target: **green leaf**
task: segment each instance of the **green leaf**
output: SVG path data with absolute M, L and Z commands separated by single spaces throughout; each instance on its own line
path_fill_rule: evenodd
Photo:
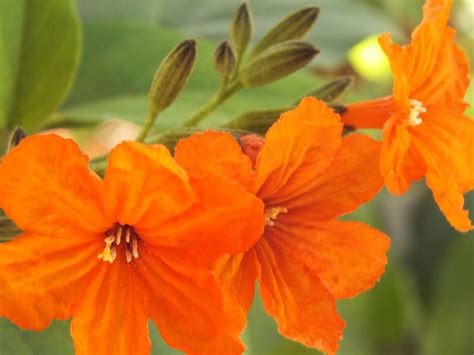
M 43 119 L 59 106 L 66 94 L 73 78 L 78 64 L 81 34 L 76 8 L 72 0 L 2 0 L 0 4 L 0 35 L 3 39 L 0 43 L 0 108 L 0 128 L 7 126 L 11 128 L 19 124 L 27 130 L 35 129 Z
M 456 238 L 456 243 L 438 267 L 436 272 L 438 283 L 435 288 L 432 314 L 424 344 L 422 354 L 431 355 L 458 354 L 472 354 L 474 350 L 474 344 L 472 340 L 472 330 L 474 326 L 473 310 L 474 306 L 474 270 L 473 266 L 474 250 L 473 232 L 470 236 L 466 235 L 461 236 L 445 235 L 446 238 Z
M 41 332 L 28 331 L 19 328 L 11 323 L 3 317 L 0 321 L 0 354 L 17 355 L 35 355 L 39 354 L 58 355 L 74 355 L 72 340 L 70 334 L 70 326 L 69 321 L 55 321 L 45 330 Z

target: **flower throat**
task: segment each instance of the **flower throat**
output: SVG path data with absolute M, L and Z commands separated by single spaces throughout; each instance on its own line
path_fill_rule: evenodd
M 109 263 L 113 263 L 117 256 L 119 246 L 123 245 L 125 249 L 125 256 L 128 263 L 139 257 L 138 248 L 138 243 L 140 239 L 133 226 L 127 225 L 122 225 L 117 223 L 114 227 L 105 232 L 105 236 L 104 241 L 106 245 L 102 253 L 98 255 L 98 258 Z

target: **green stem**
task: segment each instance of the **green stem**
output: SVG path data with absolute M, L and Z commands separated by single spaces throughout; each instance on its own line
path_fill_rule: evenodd
M 153 127 L 154 125 L 159 112 L 150 111 L 146 120 L 145 123 L 136 139 L 136 141 L 141 142 L 143 142 L 146 138 Z
M 242 86 L 239 82 L 235 82 L 226 88 L 221 88 L 217 94 L 213 96 L 210 100 L 199 109 L 195 113 L 182 123 L 181 127 L 192 127 L 197 125 L 208 115 L 215 110 L 218 106 L 222 104 L 239 90 L 240 90 Z

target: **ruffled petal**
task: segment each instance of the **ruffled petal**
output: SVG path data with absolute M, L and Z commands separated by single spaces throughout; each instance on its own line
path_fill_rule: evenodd
M 270 239 L 262 238 L 255 248 L 258 259 L 261 266 L 260 291 L 265 309 L 278 322 L 278 329 L 281 334 L 304 345 L 332 354 L 336 353 L 345 323 L 339 316 L 336 310 L 334 297 L 321 282 L 317 275 L 303 264 L 289 255 L 287 249 L 282 247 Z
M 442 24 L 446 25 L 448 21 L 450 14 L 452 6 L 452 0 L 426 0 L 423 9 L 423 22 L 429 22 L 434 20 L 438 20 Z
M 394 80 L 393 91 L 393 96 L 398 105 L 403 109 L 408 110 L 409 108 L 409 98 L 411 90 L 411 82 L 409 78 L 410 73 L 406 73 L 408 67 L 410 58 L 405 46 L 403 48 L 397 44 L 392 42 L 390 33 L 383 33 L 378 39 L 379 45 L 385 53 L 389 61 Z
M 421 101 L 428 110 L 431 110 L 430 106 L 438 104 L 442 102 L 451 107 L 457 112 L 461 113 L 465 110 L 467 106 L 464 102 L 464 98 L 469 84 L 469 67 L 467 57 L 463 51 L 455 42 L 455 37 L 456 31 L 447 27 L 436 29 L 437 33 L 444 35 L 438 44 L 439 48 L 432 71 L 418 87 L 414 87 L 411 94 L 411 97 Z M 413 38 L 412 46 L 419 52 L 426 50 L 428 39 L 423 38 L 433 36 L 433 34 L 424 34 L 423 30 L 428 32 L 428 29 L 420 28 L 418 35 Z M 436 55 L 431 52 L 427 55 Z M 429 31 L 436 31 L 433 28 Z
M 462 116 L 453 116 L 449 112 L 438 109 L 428 115 L 422 125 L 411 131 L 413 143 L 422 156 L 427 167 L 427 184 L 431 189 L 438 204 L 450 223 L 460 231 L 469 231 L 472 227 L 467 211 L 463 210 L 464 202 L 463 193 L 472 190 L 474 186 L 474 122 L 469 118 Z
M 233 298 L 234 302 L 238 304 L 245 315 L 247 314 L 252 304 L 254 296 L 256 279 L 260 273 L 260 267 L 254 250 L 252 249 L 243 254 L 233 255 L 229 254 L 221 258 L 215 265 L 214 270 L 224 288 L 228 292 L 228 296 Z
M 187 138 L 180 140 L 175 149 L 175 157 L 178 164 L 184 168 L 191 177 L 198 179 L 202 179 L 211 176 L 225 176 L 233 180 L 238 182 L 249 191 L 253 186 L 255 175 L 253 169 L 251 160 L 242 151 L 240 146 L 230 133 L 207 131 L 206 132 L 195 134 Z
M 114 148 L 110 154 L 104 182 L 106 206 L 110 216 L 116 219 L 119 223 L 132 225 L 137 229 L 155 228 L 164 221 L 181 213 L 190 207 L 195 200 L 188 178 L 183 169 L 178 166 L 165 147 L 159 145 L 149 146 L 135 142 L 125 142 Z
M 291 223 L 289 216 L 283 216 L 281 222 L 272 227 L 268 228 L 267 237 L 284 249 L 295 260 L 305 265 L 316 274 L 336 298 L 350 298 L 373 287 L 384 271 L 387 260 L 386 254 L 390 244 L 389 236 L 363 223 L 334 220 L 310 223 L 304 225 L 297 223 Z
M 268 202 L 275 198 L 284 196 L 291 197 L 293 193 L 310 182 L 332 165 L 341 143 L 342 124 L 339 115 L 335 114 L 324 102 L 309 97 L 302 100 L 296 109 L 283 113 L 280 118 L 269 130 L 265 138 L 265 144 L 260 153 L 257 160 L 257 179 L 255 189 L 261 198 Z
M 124 255 L 120 255 L 112 264 L 101 262 L 100 267 L 91 281 L 87 289 L 83 294 L 75 312 L 71 326 L 71 333 L 73 338 L 76 355 L 105 354 L 127 355 L 131 354 L 144 355 L 150 354 L 151 343 L 148 337 L 146 295 L 136 278 L 136 269 L 130 264 L 126 263 Z
M 469 74 L 468 61 L 465 54 L 455 42 L 455 30 L 447 26 L 452 1 L 440 0 L 433 0 L 426 3 L 424 9 L 424 20 L 412 33 L 411 43 L 402 47 L 391 43 L 390 34 L 384 34 L 379 38 L 379 42 L 389 59 L 394 77 L 394 96 L 404 109 L 409 109 L 408 100 L 415 99 L 422 102 L 425 107 L 441 102 L 451 106 L 461 113 L 467 107 L 463 101 L 469 82 Z
M 399 195 L 404 194 L 408 189 L 414 177 L 424 176 L 425 169 L 423 162 L 419 161 L 414 153 L 409 151 L 410 145 L 410 134 L 402 118 L 394 116 L 386 124 L 383 129 L 383 135 L 380 168 L 387 188 L 392 194 Z
M 100 232 L 110 227 L 110 221 L 106 218 L 102 208 L 101 181 L 88 167 L 88 158 L 82 154 L 77 144 L 71 140 L 61 138 L 55 135 L 39 135 L 26 138 L 4 158 L 0 170 L 0 206 L 5 212 L 22 230 L 36 232 L 43 234 L 58 233 L 64 235 L 69 234 L 72 239 L 77 235 L 83 237 L 81 231 L 88 232 Z
M 187 255 L 187 259 L 201 265 L 210 265 L 226 253 L 243 253 L 253 246 L 263 233 L 265 221 L 263 202 L 251 193 L 246 192 L 243 186 L 227 178 L 209 178 L 204 180 L 193 180 L 192 184 L 199 201 L 184 213 L 161 224 L 159 228 L 153 229 L 142 229 L 138 231 L 143 238 L 153 244 L 179 249 L 183 255 Z
M 148 307 L 148 314 L 157 326 L 163 339 L 171 346 L 179 349 L 189 354 L 240 354 L 245 349 L 239 339 L 239 335 L 243 328 L 245 321 L 243 314 L 228 308 L 229 303 L 225 300 L 216 278 L 210 274 L 207 270 L 186 265 L 183 260 L 164 250 L 148 245 L 145 252 L 136 261 L 141 283 L 149 296 L 151 301 Z
M 334 218 L 354 210 L 362 204 L 372 199 L 383 186 L 384 182 L 379 169 L 381 144 L 366 135 L 353 134 L 343 138 L 343 143 L 332 166 L 322 175 L 315 178 L 297 191 L 293 192 L 291 200 L 276 198 L 271 202 L 274 206 L 286 208 L 288 213 L 280 214 L 278 218 L 294 219 L 304 224 L 314 220 L 326 220 Z
M 0 244 L 0 316 L 6 317 L 22 328 L 41 330 L 47 327 L 53 319 L 66 319 L 70 317 L 78 300 L 82 297 L 83 293 L 99 263 L 97 256 L 102 247 L 102 240 L 95 242 L 91 242 L 76 240 L 72 243 L 69 237 L 43 235 L 29 232 L 17 237 L 9 242 Z M 92 239 L 86 236 L 86 240 Z

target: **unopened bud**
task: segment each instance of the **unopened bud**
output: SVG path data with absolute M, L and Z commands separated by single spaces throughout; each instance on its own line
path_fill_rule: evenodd
M 286 76 L 300 69 L 310 62 L 320 51 L 310 43 L 302 41 L 288 41 L 273 46 L 267 49 L 251 60 L 248 64 L 242 71 L 240 77 L 241 82 L 244 87 L 255 87 L 262 86 Z
M 307 7 L 292 14 L 285 18 L 274 27 L 257 43 L 252 51 L 251 56 L 256 56 L 264 50 L 276 44 L 290 40 L 300 39 L 309 31 L 316 21 L 318 17 L 319 11 L 319 7 Z
M 333 81 L 326 85 L 312 92 L 305 96 L 313 96 L 328 103 L 330 103 L 342 97 L 346 92 L 348 88 L 352 85 L 353 81 L 354 80 L 350 77 L 344 78 Z
M 242 150 L 244 154 L 248 156 L 252 162 L 255 167 L 257 159 L 260 152 L 263 147 L 265 142 L 263 138 L 256 134 L 249 134 L 241 136 L 239 142 Z
M 10 138 L 8 144 L 8 151 L 9 151 L 15 147 L 27 136 L 26 134 L 21 127 L 17 126 L 14 130 L 10 136 Z
M 231 43 L 236 52 L 239 57 L 243 54 L 246 49 L 252 35 L 253 29 L 252 19 L 250 11 L 247 2 L 243 2 L 239 7 L 236 12 L 233 20 L 231 25 L 230 36 Z
M 245 113 L 235 118 L 229 122 L 227 122 L 224 126 L 228 128 L 236 129 L 245 130 L 253 132 L 260 134 L 265 134 L 267 131 L 277 120 L 280 117 L 281 113 L 289 110 L 289 108 L 282 109 L 270 110 L 254 111 Z
M 223 41 L 218 47 L 215 52 L 214 57 L 214 65 L 219 74 L 223 80 L 227 80 L 227 79 L 232 73 L 235 67 L 236 61 L 235 56 L 231 47 L 228 41 Z
M 164 58 L 157 71 L 153 80 L 149 93 L 149 97 L 150 111 L 151 115 L 155 115 L 167 108 L 176 98 L 184 86 L 192 70 L 195 61 L 196 53 L 196 44 L 195 40 L 187 40 L 182 42 L 177 46 Z

